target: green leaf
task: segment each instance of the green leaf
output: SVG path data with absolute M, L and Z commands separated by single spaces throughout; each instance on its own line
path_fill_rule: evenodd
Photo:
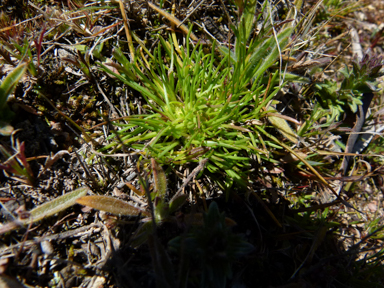
M 157 196 L 154 200 L 154 213 L 156 222 L 161 222 L 165 220 L 169 217 L 169 207 L 168 203 L 165 203 L 164 200 L 158 197 Z
M 304 83 L 309 84 L 311 82 L 310 78 L 306 77 L 305 77 L 291 73 L 287 72 L 284 74 L 284 78 L 285 82 Z
M 178 210 L 178 209 L 182 207 L 182 206 L 186 201 L 186 200 L 188 197 L 188 195 L 184 194 L 185 195 L 181 195 L 172 200 L 169 205 L 169 214 L 171 214 Z
M 23 63 L 18 66 L 10 73 L 7 76 L 3 81 L 0 86 L 0 118 L 2 118 L 2 111 L 5 107 L 8 98 L 12 91 L 18 83 L 27 69 L 27 67 L 28 63 Z
M 97 63 L 101 68 L 101 69 L 109 74 L 114 76 L 129 86 L 142 94 L 146 99 L 149 104 L 151 103 L 147 100 L 149 99 L 154 101 L 160 107 L 164 107 L 165 103 L 158 97 L 147 89 L 143 87 L 142 86 L 131 79 L 115 73 L 101 63 Z
M 148 240 L 148 236 L 153 233 L 153 225 L 152 221 L 148 221 L 143 224 L 136 231 L 131 243 L 131 247 L 136 248 L 143 244 Z
M 256 79 L 258 79 L 266 70 L 272 66 L 277 59 L 279 55 L 279 52 L 283 50 L 288 43 L 289 38 L 293 30 L 293 28 L 287 28 L 277 35 L 277 42 L 276 44 L 276 40 L 273 36 L 268 40 L 269 46 L 267 49 L 268 54 L 262 56 L 266 57 L 263 60 L 261 65 L 255 70 L 253 70 L 252 76 Z M 251 66 L 248 70 L 252 68 Z
M 111 213 L 116 215 L 137 216 L 141 214 L 149 216 L 149 213 L 126 202 L 112 197 L 99 195 L 94 195 L 92 196 L 85 196 L 77 199 L 76 202 L 82 205 L 88 206 L 95 209 L 100 210 Z
M 84 53 L 88 50 L 89 50 L 88 46 L 86 45 L 75 45 L 75 49 L 83 53 Z
M 247 41 L 252 31 L 252 28 L 254 23 L 253 22 L 258 1 L 254 0 L 249 0 L 244 2 L 247 4 L 245 5 L 241 20 L 239 24 L 239 30 L 242 35 L 244 38 L 240 40 L 242 40 Z

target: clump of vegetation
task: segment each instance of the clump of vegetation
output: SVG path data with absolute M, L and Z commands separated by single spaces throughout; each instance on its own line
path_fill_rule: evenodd
M 248 176 L 251 169 L 250 156 L 255 155 L 259 163 L 274 159 L 269 150 L 279 148 L 278 144 L 263 138 L 267 127 L 263 120 L 269 119 L 282 133 L 295 142 L 296 138 L 293 131 L 278 112 L 269 105 L 284 83 L 277 80 L 283 76 L 276 70 L 265 73 L 278 59 L 280 51 L 285 49 L 293 29 L 291 25 L 276 32 L 266 19 L 258 35 L 248 41 L 252 31 L 252 21 L 257 3 L 249 1 L 246 6 L 237 27 L 234 32 L 237 37 L 234 52 L 223 46 L 218 47 L 222 54 L 217 54 L 215 42 L 209 53 L 204 52 L 203 45 L 197 43 L 192 49 L 189 36 L 184 47 L 180 47 L 171 36 L 168 42 L 160 36 L 160 43 L 152 55 L 145 46 L 140 47 L 147 55 L 137 53 L 131 63 L 117 47 L 113 54 L 118 63 L 100 64 L 102 70 L 107 72 L 138 92 L 146 99 L 146 113 L 122 118 L 114 122 L 119 128 L 117 134 L 113 134 L 106 140 L 111 140 L 117 136 L 117 140 L 105 146 L 101 151 L 113 148 L 112 153 L 125 146 L 139 152 L 145 157 L 154 157 L 163 164 L 180 165 L 206 158 L 210 160 L 205 167 L 217 181 L 221 189 L 228 191 L 234 180 L 245 188 L 249 183 Z M 285 74 L 286 80 L 299 81 L 305 79 Z M 269 13 L 269 4 L 265 1 L 262 12 Z M 118 70 L 114 73 L 108 66 Z M 263 85 L 269 81 L 270 86 Z
M 330 113 L 328 116 L 330 122 L 340 120 L 340 116 L 345 112 L 345 108 L 348 107 L 354 113 L 356 113 L 359 105 L 363 105 L 361 99 L 364 93 L 370 93 L 379 91 L 377 79 L 381 76 L 379 72 L 383 65 L 382 57 L 366 54 L 363 59 L 359 61 L 356 57 L 352 62 L 352 70 L 345 63 L 344 67 L 338 72 L 342 75 L 343 80 L 324 80 L 324 82 L 316 84 L 316 96 L 324 109 L 330 109 Z

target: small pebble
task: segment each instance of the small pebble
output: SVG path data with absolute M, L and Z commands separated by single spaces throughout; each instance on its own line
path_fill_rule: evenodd
M 45 240 L 46 241 L 42 241 L 40 244 L 42 252 L 47 255 L 51 255 L 54 251 L 53 247 L 51 243 L 49 241 Z

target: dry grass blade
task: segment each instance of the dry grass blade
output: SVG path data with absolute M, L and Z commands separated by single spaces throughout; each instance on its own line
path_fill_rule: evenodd
M 291 149 L 291 148 L 280 141 L 275 137 L 265 132 L 264 130 L 260 129 L 256 126 L 256 128 L 265 135 L 280 145 L 292 154 L 294 155 L 307 166 L 307 168 L 313 172 L 324 185 L 326 185 L 337 198 L 340 198 L 336 191 L 332 188 L 328 182 L 323 178 L 315 168 L 311 165 L 300 155 L 296 152 Z
M 193 177 L 197 175 L 205 166 L 209 159 L 202 159 L 197 167 L 194 169 L 183 183 L 182 185 L 178 190 L 173 197 L 172 196 L 171 202 L 175 200 L 180 194 L 183 190 L 186 185 L 191 181 Z
M 161 9 L 154 4 L 150 2 L 148 2 L 149 7 L 150 7 L 154 10 L 160 14 L 168 20 L 174 24 L 178 27 L 187 35 L 189 31 L 187 27 L 184 24 L 180 25 L 181 23 L 181 21 L 167 12 Z M 198 39 L 191 31 L 190 36 L 190 38 L 195 41 L 198 41 Z
M 288 13 L 286 17 L 286 19 L 295 19 L 296 17 L 296 16 L 301 9 L 303 5 L 303 0 L 295 0 L 293 4 L 289 10 Z M 294 22 L 291 22 L 283 25 L 283 29 L 289 26 L 293 26 L 294 24 Z
M 373 154 L 375 153 L 369 154 L 360 154 L 352 153 L 338 152 L 332 151 L 316 150 L 316 153 L 320 155 L 327 155 L 340 156 L 344 156 L 369 157 L 373 157 L 371 156 L 378 157 L 383 157 L 383 155 L 379 154 Z
M 14 29 L 14 28 L 31 21 L 33 21 L 43 17 L 43 15 L 38 15 L 38 16 L 28 19 L 25 20 L 18 23 L 16 23 L 10 26 L 6 27 L 0 29 L 0 33 L 3 32 Z
M 69 152 L 65 150 L 60 150 L 62 151 L 59 151 L 55 154 L 53 156 L 51 155 L 47 156 L 47 158 L 44 166 L 44 170 L 49 169 L 54 163 L 60 159 L 65 155 L 69 154 Z
M 135 61 L 134 60 L 135 52 L 133 45 L 132 39 L 129 28 L 127 18 L 125 12 L 124 5 L 122 1 L 122 0 L 119 1 L 120 8 L 122 15 L 123 18 L 126 35 L 131 55 L 131 62 Z
M 319 172 L 301 156 L 296 152 L 286 145 L 273 136 L 263 132 L 266 135 L 287 150 L 294 155 L 307 166 L 307 168 L 313 172 L 320 181 L 321 182 L 331 191 L 334 196 L 338 199 L 346 206 L 353 209 L 358 212 L 364 215 L 364 213 L 354 207 L 346 201 L 340 197 L 340 196 L 331 185 L 327 182 L 323 176 L 321 176 Z
M 282 228 L 283 226 L 281 224 L 270 209 L 268 207 L 260 197 L 258 194 L 252 191 L 251 190 L 251 195 L 253 195 L 256 199 L 262 206 L 269 215 L 274 222 L 275 222 L 278 227 Z
M 145 194 L 145 192 L 139 190 L 130 183 L 128 182 L 124 183 L 135 193 L 140 196 L 144 196 Z

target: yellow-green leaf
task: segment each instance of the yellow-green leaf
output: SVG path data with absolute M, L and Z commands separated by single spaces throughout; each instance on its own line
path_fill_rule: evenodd
M 186 201 L 188 197 L 188 195 L 184 194 L 179 196 L 178 196 L 171 200 L 169 206 L 169 213 L 171 214 L 176 211 L 183 206 Z
M 292 142 L 296 144 L 298 140 L 297 141 L 297 136 L 296 134 L 289 125 L 286 120 L 279 117 L 273 116 L 269 116 L 268 119 L 273 126 L 285 137 Z
M 27 69 L 27 67 L 28 63 L 23 63 L 15 68 L 12 72 L 7 75 L 7 76 L 2 82 L 0 86 L 0 110 L 3 108 L 6 102 L 8 97 L 12 91 L 18 83 Z
M 140 214 L 147 216 L 149 216 L 148 212 L 132 205 L 126 202 L 112 197 L 99 195 L 94 195 L 92 196 L 85 196 L 77 199 L 76 203 L 83 205 L 88 206 L 95 209 L 100 210 L 111 213 L 116 215 L 137 216 Z
M 42 205 L 41 205 L 30 211 L 30 217 L 23 222 L 26 224 L 32 223 L 53 215 L 68 208 L 73 205 L 76 204 L 76 200 L 80 197 L 85 196 L 89 188 L 80 188 L 76 190 L 59 197 Z

